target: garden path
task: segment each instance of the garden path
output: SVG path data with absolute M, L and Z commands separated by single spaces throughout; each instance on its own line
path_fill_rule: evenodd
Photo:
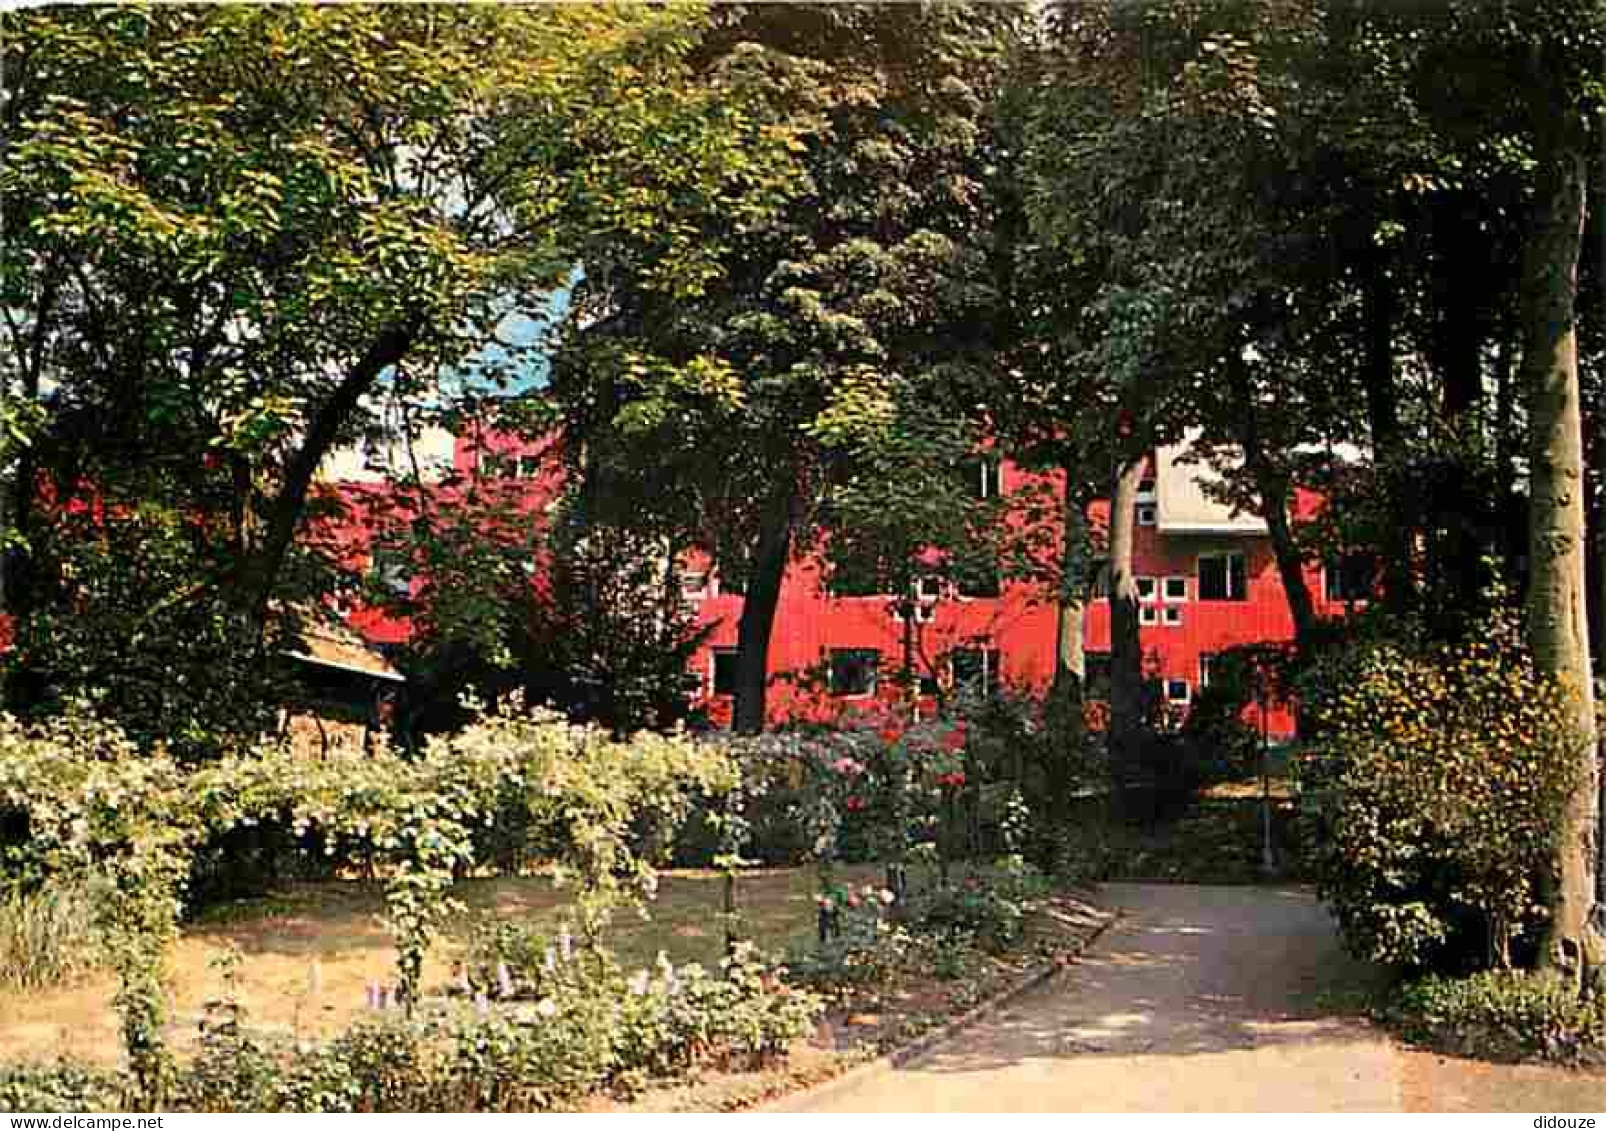
M 1402 1096 L 1400 1061 L 1384 1035 L 1328 1006 L 1363 984 L 1368 971 L 1342 953 L 1330 917 L 1307 889 L 1111 884 L 1102 889 L 1107 905 L 1123 908 L 1126 917 L 1068 972 L 902 1068 L 876 1072 L 795 1097 L 774 1110 L 821 1112 L 894 1111 L 1129 1111 L 1400 1111 Z

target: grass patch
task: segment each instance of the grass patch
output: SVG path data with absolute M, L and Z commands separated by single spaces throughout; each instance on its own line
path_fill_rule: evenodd
M 0 900 L 0 991 L 30 992 L 70 983 L 84 975 L 99 963 L 87 893 L 80 885 L 51 885 L 32 892 L 12 891 Z

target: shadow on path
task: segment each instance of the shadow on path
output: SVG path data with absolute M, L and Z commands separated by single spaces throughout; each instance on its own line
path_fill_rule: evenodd
M 902 1069 L 879 1074 L 852 1087 L 799 1098 L 795 1110 L 998 1110 L 1025 1111 L 1099 1110 L 1390 1110 L 1399 1104 L 1397 1072 L 1387 1042 L 1361 1021 L 1336 1015 L 1322 1003 L 1364 985 L 1371 972 L 1341 953 L 1331 919 L 1308 891 L 1290 888 L 1109 885 L 1103 891 L 1105 903 L 1125 909 L 1128 917 L 1062 977 Z

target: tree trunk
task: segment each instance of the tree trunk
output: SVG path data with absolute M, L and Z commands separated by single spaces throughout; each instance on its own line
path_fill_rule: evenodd
M 1056 624 L 1055 670 L 1046 711 L 1049 730 L 1048 763 L 1044 768 L 1051 828 L 1059 828 L 1068 823 L 1085 736 L 1086 657 L 1084 643 L 1084 615 L 1088 584 L 1087 527 L 1083 496 L 1078 487 L 1077 470 L 1067 465 L 1063 470 L 1064 479 L 1062 545 Z
M 1111 770 L 1119 777 L 1131 762 L 1145 718 L 1138 602 L 1133 571 L 1136 497 L 1144 462 L 1140 457 L 1118 467 L 1111 496 L 1109 527 L 1110 567 L 1110 631 L 1111 687 L 1108 747 Z
M 1590 656 L 1586 611 L 1582 444 L 1575 302 L 1585 207 L 1585 162 L 1581 149 L 1562 143 L 1540 157 L 1539 184 L 1523 267 L 1524 333 L 1522 384 L 1528 398 L 1531 464 L 1529 534 L 1531 572 L 1526 605 L 1528 638 L 1539 670 L 1572 690 L 1579 781 L 1564 810 L 1551 889 L 1545 893 L 1552 914 L 1539 959 L 1581 981 L 1603 958 L 1603 940 L 1592 921 L 1598 830 L 1598 778 Z
M 769 647 L 786 568 L 789 562 L 798 501 L 795 487 L 789 480 L 784 489 L 771 499 L 763 516 L 738 626 L 733 724 L 738 733 L 757 734 L 765 727 Z
M 1396 304 L 1393 287 L 1382 254 L 1370 250 L 1362 262 L 1362 309 L 1364 344 L 1362 373 L 1373 452 L 1385 513 L 1383 553 L 1384 605 L 1396 612 L 1408 611 L 1415 603 L 1415 580 L 1411 562 L 1411 526 L 1405 519 L 1402 492 L 1403 462 L 1393 356 Z
M 298 447 L 287 463 L 283 484 L 269 507 L 262 544 L 251 554 L 242 571 L 236 595 L 238 606 L 251 628 L 259 634 L 265 623 L 267 606 L 303 514 L 306 501 L 315 474 L 339 437 L 340 431 L 383 372 L 401 361 L 411 346 L 415 329 L 410 326 L 384 329 L 360 359 L 347 372 L 323 406 L 314 414 Z
M 1247 364 L 1237 356 L 1228 356 L 1228 368 L 1236 410 L 1238 437 L 1260 498 L 1261 509 L 1295 629 L 1296 647 L 1302 656 L 1308 655 L 1313 643 L 1316 623 L 1314 603 L 1305 578 L 1303 558 L 1294 539 L 1288 515 L 1290 490 L 1287 478 L 1268 460 L 1260 437 L 1257 413 Z

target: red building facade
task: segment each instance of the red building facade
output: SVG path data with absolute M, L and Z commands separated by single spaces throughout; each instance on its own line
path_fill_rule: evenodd
M 995 595 L 966 595 L 949 586 L 925 585 L 913 603 L 914 626 L 902 622 L 911 602 L 894 595 L 845 596 L 832 593 L 821 561 L 805 555 L 790 566 L 783 585 L 768 656 L 771 682 L 767 709 L 772 720 L 851 713 L 897 694 L 906 662 L 928 692 L 972 679 L 1040 693 L 1053 677 L 1057 627 L 1056 608 L 1041 586 L 1003 580 Z M 1145 671 L 1173 710 L 1181 713 L 1209 680 L 1212 657 L 1235 646 L 1292 641 L 1293 620 L 1263 524 L 1208 498 L 1209 471 L 1188 462 L 1184 448 L 1157 451 L 1139 495 L 1134 560 L 1140 600 L 1140 635 Z M 684 563 L 682 589 L 710 636 L 693 661 L 702 707 L 717 724 L 730 720 L 737 634 L 743 599 L 702 562 Z M 457 441 L 453 462 L 460 476 L 489 469 L 498 480 L 524 493 L 523 509 L 536 522 L 563 486 L 550 442 L 528 444 L 489 434 Z M 1109 600 L 1097 595 L 1087 604 L 1083 634 L 1095 696 L 1109 653 Z M 1047 483 L 1059 492 L 1057 479 L 1031 474 L 1003 459 L 986 478 L 986 489 L 1007 493 Z M 1305 574 L 1319 615 L 1343 615 L 1346 596 L 1320 566 L 1308 566 Z M 1287 705 L 1272 707 L 1266 722 L 1273 737 L 1292 734 L 1293 714 Z M 1295 521 L 1313 517 L 1322 500 L 1305 492 L 1297 497 Z M 402 625 L 357 621 L 378 639 L 397 640 Z M 1101 499 L 1091 507 L 1090 523 L 1096 531 L 1106 528 L 1109 504 Z

